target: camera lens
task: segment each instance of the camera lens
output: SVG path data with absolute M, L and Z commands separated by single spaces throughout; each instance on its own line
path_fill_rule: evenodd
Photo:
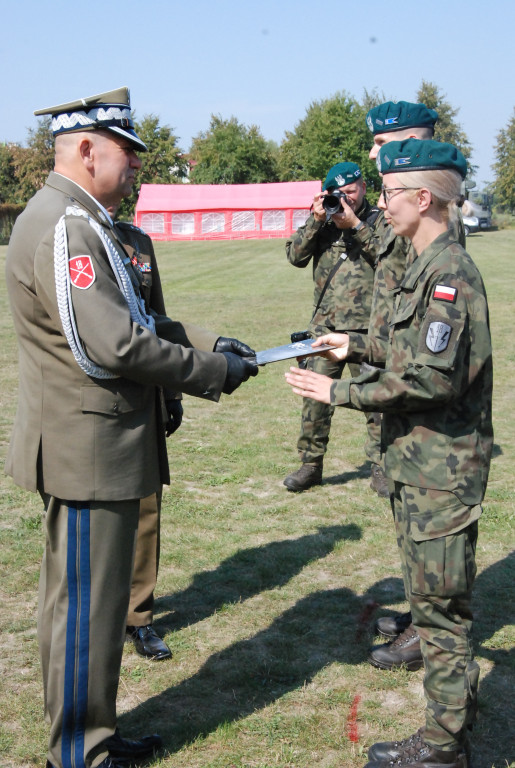
M 342 195 L 341 193 L 337 194 L 329 194 L 323 197 L 322 202 L 323 207 L 328 214 L 332 215 L 340 212 L 343 210 L 340 201 Z

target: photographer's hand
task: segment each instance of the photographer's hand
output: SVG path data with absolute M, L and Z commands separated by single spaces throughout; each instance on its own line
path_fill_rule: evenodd
M 327 218 L 326 212 L 322 204 L 322 200 L 326 193 L 320 193 L 315 195 L 313 203 L 313 213 L 315 220 L 321 222 L 325 222 Z
M 360 220 L 352 209 L 343 198 L 340 201 L 343 211 L 342 213 L 334 214 L 331 217 L 338 229 L 348 229 L 355 228 L 360 224 Z

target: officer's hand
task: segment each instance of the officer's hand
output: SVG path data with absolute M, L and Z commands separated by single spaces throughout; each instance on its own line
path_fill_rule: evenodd
M 222 352 L 227 362 L 227 371 L 225 383 L 222 391 L 226 394 L 230 394 L 244 382 L 248 380 L 250 376 L 256 376 L 258 372 L 258 368 L 255 357 L 242 357 L 229 351 Z
M 178 399 L 166 400 L 166 408 L 168 416 L 168 420 L 165 427 L 166 429 L 166 437 L 168 437 L 178 430 L 182 422 L 183 410 L 182 401 Z
M 218 352 L 230 352 L 241 357 L 250 358 L 256 356 L 256 352 L 247 345 L 237 339 L 224 337 L 219 337 L 216 343 L 213 351 Z

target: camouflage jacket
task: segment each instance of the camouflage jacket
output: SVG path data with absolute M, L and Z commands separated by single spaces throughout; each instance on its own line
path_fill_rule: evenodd
M 377 222 L 375 228 L 375 242 L 378 258 L 374 278 L 368 333 L 351 332 L 349 344 L 350 353 L 347 359 L 351 362 L 361 362 L 366 361 L 376 365 L 384 366 L 387 353 L 390 321 L 393 313 L 395 296 L 405 274 L 406 266 L 414 257 L 414 252 L 410 241 L 403 237 L 396 237 L 392 228 L 382 216 Z M 465 249 L 465 236 L 462 217 L 460 213 L 457 220 L 449 227 L 454 239 Z
M 479 271 L 471 259 L 449 232 L 437 237 L 418 257 L 415 252 L 400 286 L 396 292 L 385 370 L 374 368 L 349 381 L 335 382 L 331 388 L 331 403 L 362 410 L 383 412 L 382 448 L 385 455 L 385 471 L 389 478 L 411 486 L 453 491 L 465 505 L 478 505 L 483 498 L 487 482 L 493 436 L 491 416 L 492 380 L 492 355 L 486 294 Z
M 375 266 L 378 253 L 375 228 L 382 215 L 378 208 L 371 206 L 366 199 L 357 215 L 365 224 L 359 231 L 338 229 L 332 221 L 318 222 L 311 214 L 304 226 L 299 228 L 293 237 L 286 242 L 286 254 L 290 263 L 303 269 L 312 261 L 315 287 L 313 309 L 309 330 L 315 336 L 335 330 L 359 330 L 366 334 L 370 315 Z M 342 262 L 333 276 L 317 309 L 319 299 L 331 271 L 340 258 Z

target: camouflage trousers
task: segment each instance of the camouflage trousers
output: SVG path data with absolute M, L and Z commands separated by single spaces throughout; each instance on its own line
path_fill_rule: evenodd
M 297 445 L 300 458 L 303 463 L 321 464 L 328 445 L 332 417 L 335 407 L 304 397 L 303 402 L 301 422 L 301 430 Z M 364 446 L 365 454 L 373 463 L 380 464 L 381 460 L 380 442 L 381 438 L 381 414 L 375 413 L 365 413 L 367 432 L 367 439 Z M 319 355 L 308 358 L 306 367 L 311 370 L 337 380 L 341 379 L 346 363 L 335 363 Z M 359 364 L 348 364 L 349 377 L 359 376 L 360 371 Z
M 451 750 L 465 743 L 468 728 L 472 726 L 476 716 L 479 667 L 474 660 L 471 639 L 472 618 L 471 607 L 471 592 L 476 572 L 475 553 L 480 507 L 467 507 L 451 492 L 415 488 L 396 482 L 391 484 L 391 499 L 406 588 L 414 623 L 420 637 L 425 669 L 424 682 L 426 709 L 425 741 L 437 748 Z

